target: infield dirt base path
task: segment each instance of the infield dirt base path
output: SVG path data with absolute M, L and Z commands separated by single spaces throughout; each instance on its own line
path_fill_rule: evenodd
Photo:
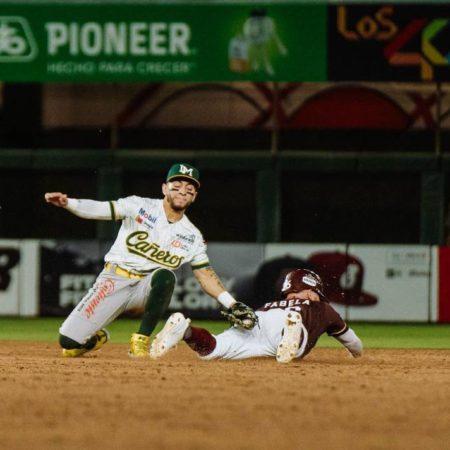
M 367 350 L 364 357 L 358 360 L 349 359 L 344 349 L 315 349 L 305 360 L 282 365 L 273 359 L 203 362 L 183 343 L 162 360 L 129 360 L 126 345 L 109 344 L 99 352 L 79 359 L 62 359 L 57 344 L 14 342 L 2 341 L 0 347 L 0 449 L 78 449 L 124 449 L 128 450 L 175 449 L 209 450 L 216 449 L 321 449 L 399 449 L 450 449 L 450 350 Z

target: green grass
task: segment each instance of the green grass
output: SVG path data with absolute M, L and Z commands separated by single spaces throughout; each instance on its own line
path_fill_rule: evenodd
M 351 326 L 362 340 L 365 348 L 416 348 L 439 349 L 450 349 L 450 325 L 432 324 L 392 324 L 370 323 L 358 323 Z M 6 340 L 56 342 L 58 337 L 58 329 L 63 320 L 62 318 L 43 318 L 29 319 L 0 317 L 0 340 Z M 112 343 L 128 343 L 131 333 L 137 330 L 139 325 L 139 319 L 119 319 L 107 327 L 111 334 Z M 221 321 L 194 321 L 195 326 L 204 327 L 216 334 L 228 328 L 228 323 Z M 336 340 L 327 336 L 321 336 L 318 347 L 338 347 L 341 345 Z M 161 321 L 155 331 L 159 331 L 163 324 Z
M 30 319 L 18 318 L 0 317 L 0 340 L 35 341 L 39 341 L 48 342 L 57 341 L 59 328 L 65 318 L 34 318 Z M 115 321 L 107 327 L 111 335 L 111 342 L 118 343 L 128 343 L 131 333 L 138 331 L 140 321 L 137 319 L 121 319 Z M 217 321 L 195 321 L 195 325 L 206 328 L 214 333 L 219 333 L 229 327 L 227 322 Z M 159 331 L 165 322 L 160 322 L 156 328 L 155 333 Z
M 450 349 L 450 325 L 442 324 L 402 324 L 392 323 L 387 324 L 383 323 L 359 323 L 350 325 L 355 332 L 362 340 L 365 348 L 414 348 L 437 349 Z M 341 345 L 334 339 L 327 336 L 322 336 L 319 341 L 318 346 L 329 347 L 335 347 Z

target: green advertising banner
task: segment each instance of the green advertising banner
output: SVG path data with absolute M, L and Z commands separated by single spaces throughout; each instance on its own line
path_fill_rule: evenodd
M 323 81 L 327 79 L 327 8 L 326 4 L 238 4 L 136 4 L 104 4 L 41 3 L 0 4 L 0 81 L 12 82 L 62 81 L 66 82 L 213 81 Z

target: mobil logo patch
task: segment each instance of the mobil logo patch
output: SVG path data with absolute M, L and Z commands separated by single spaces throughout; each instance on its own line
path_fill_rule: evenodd
M 139 214 L 143 219 L 156 224 L 157 218 L 156 216 L 152 216 L 151 214 L 146 212 L 142 207 L 139 211 Z
M 146 212 L 143 208 L 140 208 L 138 215 L 134 218 L 137 222 L 146 226 L 149 228 L 153 229 L 153 225 L 157 223 L 157 217 L 152 215 L 151 214 Z

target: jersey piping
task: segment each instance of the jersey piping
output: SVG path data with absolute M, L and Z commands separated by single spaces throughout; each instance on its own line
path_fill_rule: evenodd
M 330 333 L 329 336 L 338 336 L 344 334 L 348 329 L 348 325 L 346 324 L 343 329 L 339 331 L 334 333 Z
M 114 221 L 118 220 L 117 219 L 115 211 L 115 209 L 113 201 L 109 201 L 109 203 L 111 214 L 111 219 Z
M 192 270 L 196 270 L 211 266 L 209 261 L 206 262 L 194 265 L 191 265 Z

